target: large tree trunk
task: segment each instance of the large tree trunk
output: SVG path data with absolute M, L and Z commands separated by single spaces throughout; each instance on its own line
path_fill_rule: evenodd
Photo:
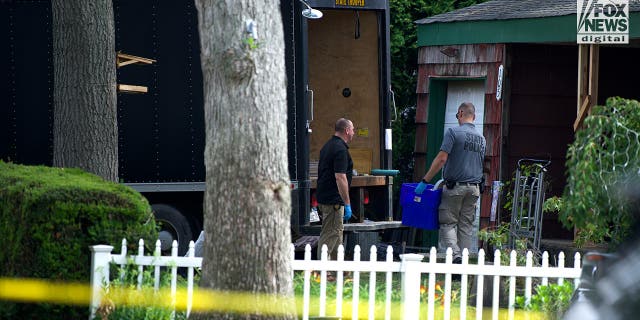
M 204 204 L 204 227 L 206 236 L 201 287 L 217 290 L 250 293 L 258 297 L 262 293 L 292 297 L 291 267 L 289 252 L 290 240 L 290 193 L 287 170 L 286 89 L 283 30 L 279 4 L 270 0 L 195 0 L 198 11 L 202 66 L 204 79 L 206 138 L 205 158 L 207 187 Z M 292 303 L 269 304 L 270 311 L 278 311 L 278 315 L 266 315 L 249 301 L 253 314 L 218 314 L 221 318 L 256 319 L 294 319 L 295 315 Z M 248 20 L 255 20 L 258 39 L 252 42 L 245 25 Z
M 115 43 L 112 0 L 52 0 L 53 32 L 54 89 L 54 131 L 53 135 L 54 151 L 53 165 L 60 167 L 78 167 L 112 181 L 117 181 L 118 173 L 118 156 Z

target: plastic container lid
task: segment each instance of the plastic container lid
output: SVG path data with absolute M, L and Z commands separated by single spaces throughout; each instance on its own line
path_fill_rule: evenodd
M 398 175 L 399 171 L 400 170 L 390 169 L 372 169 L 371 172 L 372 175 L 379 176 L 394 176 Z

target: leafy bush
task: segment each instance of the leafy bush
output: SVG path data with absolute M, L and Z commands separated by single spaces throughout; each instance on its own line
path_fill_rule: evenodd
M 571 298 L 574 291 L 574 287 L 572 281 L 564 281 L 563 284 L 557 284 L 541 285 L 536 287 L 536 293 L 531 298 L 529 304 L 526 304 L 525 297 L 521 296 L 516 297 L 516 307 L 521 308 L 526 310 L 539 311 L 543 312 L 547 315 L 547 319 L 560 319 L 569 307 Z
M 546 199 L 543 204 L 543 212 L 548 213 L 558 213 L 562 211 L 564 206 L 563 200 L 561 197 L 553 196 L 553 197 Z
M 480 230 L 478 233 L 478 239 L 486 243 L 489 250 L 487 253 L 492 258 L 494 253 L 493 251 L 497 249 L 501 250 L 501 254 L 500 259 L 501 265 L 510 265 L 510 255 L 512 250 L 515 250 L 517 255 L 516 260 L 517 265 L 521 266 L 526 265 L 526 256 L 528 251 L 532 251 L 528 248 L 526 239 L 515 238 L 513 247 L 509 246 L 510 223 L 503 223 L 492 229 L 488 228 Z M 533 259 L 533 265 L 539 265 L 538 259 Z M 540 253 L 536 251 L 533 254 L 537 255 Z
M 579 231 L 576 243 L 580 245 L 588 241 L 599 243 L 610 242 L 617 245 L 628 236 L 632 223 L 632 217 L 630 211 L 630 199 L 625 197 L 625 189 L 636 185 L 640 166 L 640 102 L 619 98 L 609 98 L 605 106 L 595 106 L 584 122 L 584 127 L 576 133 L 575 141 L 570 145 L 567 155 L 568 178 L 563 197 L 560 218 L 566 227 L 576 227 Z
M 52 168 L 41 166 L 23 166 L 0 161 L 0 232 L 3 238 L 3 248 L 0 252 L 0 277 L 53 279 L 63 281 L 89 282 L 90 262 L 90 245 L 103 244 L 118 246 L 122 238 L 137 239 L 142 238 L 150 240 L 158 238 L 155 223 L 151 209 L 146 199 L 130 188 L 123 185 L 105 181 L 100 177 L 75 169 Z M 2 302 L 0 306 L 0 318 L 14 318 L 17 314 L 26 319 L 76 319 L 88 317 L 88 307 L 76 307 L 42 304 L 32 305 Z
M 509 237 L 510 223 L 503 223 L 499 225 L 492 229 L 487 228 L 483 229 L 478 232 L 478 239 L 484 241 L 488 244 L 494 247 L 494 249 L 498 249 L 502 250 L 506 248 L 509 240 L 508 235 Z

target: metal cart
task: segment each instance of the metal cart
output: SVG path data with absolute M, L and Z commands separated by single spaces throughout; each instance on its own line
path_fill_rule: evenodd
M 515 183 L 513 195 L 511 220 L 510 229 L 510 238 L 509 240 L 511 248 L 515 248 L 516 239 L 526 240 L 528 249 L 529 248 L 539 251 L 540 245 L 542 226 L 543 210 L 543 205 L 545 198 L 545 189 L 544 176 L 547 168 L 550 164 L 550 160 L 528 159 L 525 158 L 518 161 L 516 170 Z

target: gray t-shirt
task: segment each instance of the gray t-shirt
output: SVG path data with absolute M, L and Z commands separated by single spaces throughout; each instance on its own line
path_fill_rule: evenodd
M 481 183 L 483 162 L 486 148 L 486 141 L 483 135 L 477 132 L 473 123 L 465 123 L 457 127 L 446 130 L 440 150 L 448 153 L 448 159 L 443 168 L 443 179 L 450 181 L 460 182 Z

